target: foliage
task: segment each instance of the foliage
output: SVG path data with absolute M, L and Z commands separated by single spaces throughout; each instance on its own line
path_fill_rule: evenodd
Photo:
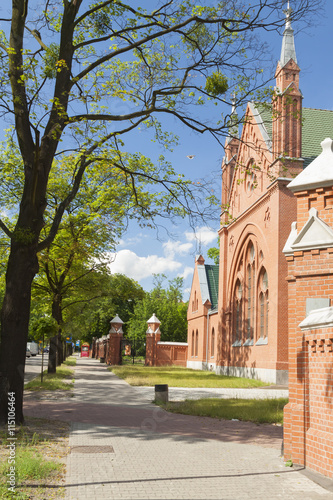
M 155 275 L 155 286 L 151 292 L 147 292 L 143 298 L 135 304 L 133 313 L 128 321 L 127 338 L 140 349 L 139 353 L 144 355 L 144 346 L 146 337 L 147 325 L 147 320 L 155 313 L 161 323 L 160 329 L 162 334 L 161 341 L 176 341 L 183 342 L 187 340 L 187 312 L 188 304 L 182 301 L 182 293 L 183 279 L 179 278 L 169 281 L 167 290 L 162 285 L 165 275 Z
M 207 254 L 208 258 L 212 259 L 215 265 L 219 265 L 220 246 L 220 240 L 218 237 L 217 244 L 218 242 L 218 247 L 212 247 L 207 250 Z
M 131 385 L 153 386 L 156 384 L 168 384 L 173 387 L 192 387 L 221 388 L 225 387 L 232 388 L 247 388 L 264 386 L 265 384 L 258 380 L 236 377 L 230 377 L 216 374 L 210 371 L 206 371 L 189 369 L 177 366 L 148 367 L 135 365 L 136 366 L 112 366 L 110 369 L 119 377 L 124 379 Z
M 195 400 L 180 402 L 170 402 L 165 405 L 163 405 L 167 411 L 184 414 L 230 420 L 250 421 L 259 424 L 263 423 L 283 425 L 283 412 L 284 406 L 288 403 L 288 399 L 283 398 L 273 399 L 233 399 L 207 398 L 205 399 Z
M 38 303 L 33 309 L 32 309 L 29 328 L 29 338 L 38 341 L 44 339 L 44 342 L 57 333 L 57 326 L 56 321 L 52 317 L 42 314 Z
M 85 341 L 91 342 L 94 337 L 99 338 L 104 335 L 107 335 L 110 329 L 110 321 L 117 315 L 121 318 L 124 323 L 123 329 L 126 335 L 127 329 L 127 323 L 137 301 L 142 299 L 145 293 L 141 286 L 134 280 L 122 274 L 107 275 L 105 280 L 101 283 L 100 296 L 93 301 L 88 302 L 78 301 L 69 308 L 66 320 L 65 330 L 73 333 L 74 338 L 78 338 Z

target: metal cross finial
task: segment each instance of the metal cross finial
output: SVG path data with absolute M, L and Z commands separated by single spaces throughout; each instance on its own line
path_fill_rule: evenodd
M 288 0 L 287 9 L 286 9 L 283 11 L 286 16 L 286 27 L 290 27 L 290 19 L 292 11 L 292 7 L 291 9 L 290 4 L 289 0 Z

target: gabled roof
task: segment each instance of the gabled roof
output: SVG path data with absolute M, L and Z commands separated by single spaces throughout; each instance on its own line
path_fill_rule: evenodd
M 333 133 L 333 111 L 308 108 L 302 108 L 302 118 L 303 122 L 302 133 L 302 157 L 304 160 L 304 168 L 312 162 L 321 152 L 320 142 L 327 137 L 331 137 Z M 257 112 L 255 116 L 257 123 L 260 123 L 261 129 L 265 131 L 269 138 L 269 142 L 265 139 L 267 145 L 270 150 L 270 145 L 272 138 L 272 109 L 270 104 L 266 103 L 256 103 L 254 106 L 252 102 L 252 105 Z
M 302 115 L 304 122 L 302 130 L 302 156 L 304 159 L 304 168 L 315 159 L 321 152 L 321 141 L 328 137 L 332 137 L 333 129 L 333 111 L 307 108 L 303 108 Z
M 219 278 L 219 265 L 205 265 L 208 284 L 208 287 L 210 295 L 210 301 L 212 305 L 212 309 L 216 308 L 218 304 L 218 300 Z
M 286 244 L 283 250 L 285 254 L 293 253 L 295 251 L 313 249 L 333 247 L 333 229 L 318 217 L 318 212 L 315 208 L 311 208 L 309 212 L 309 219 L 301 230 L 299 234 L 297 234 L 296 225 L 297 224 L 293 223 L 291 232 L 289 236 Z
M 219 272 L 219 265 L 209 265 L 205 264 L 203 265 L 197 265 L 198 276 L 199 280 L 202 303 L 205 304 L 208 300 L 211 304 L 213 309 L 217 308 L 218 302 L 218 294 Z
M 320 188 L 328 186 L 329 187 L 333 185 L 333 142 L 331 138 L 325 138 L 321 143 L 322 150 L 321 154 L 310 163 L 307 168 L 302 171 L 287 187 L 293 192 L 298 192 L 305 190 Z

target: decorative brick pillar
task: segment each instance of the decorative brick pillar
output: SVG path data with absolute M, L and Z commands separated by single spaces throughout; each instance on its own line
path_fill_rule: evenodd
M 92 358 L 96 358 L 97 356 L 97 345 L 96 340 L 98 339 L 94 338 L 92 340 Z
M 291 232 L 283 251 L 288 263 L 288 301 L 289 363 L 289 402 L 284 409 L 284 458 L 333 478 L 333 406 L 332 402 L 333 386 L 332 368 L 333 364 L 333 309 L 331 303 L 333 293 L 333 142 L 330 138 L 321 143 L 324 152 L 288 185 L 297 198 L 297 222 L 293 223 Z
M 123 338 L 123 331 L 122 329 L 123 321 L 117 316 L 110 321 L 111 327 L 108 337 L 108 348 L 107 357 L 106 361 L 108 365 L 122 365 L 121 347 L 121 343 Z
M 145 366 L 157 366 L 157 343 L 160 341 L 161 333 L 159 328 L 160 322 L 154 313 L 152 317 L 147 321 L 148 327 L 146 334 L 146 351 Z

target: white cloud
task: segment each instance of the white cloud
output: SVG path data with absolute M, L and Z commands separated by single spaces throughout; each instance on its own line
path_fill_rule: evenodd
M 120 239 L 119 243 L 118 241 L 118 246 L 132 246 L 142 242 L 144 238 L 147 238 L 148 236 L 148 235 L 141 233 L 139 233 L 133 237 L 130 237 L 126 239 Z
M 185 234 L 187 241 L 192 242 L 192 241 L 196 241 L 201 242 L 202 245 L 207 245 L 217 241 L 218 236 L 217 232 L 206 226 L 204 226 L 200 228 L 197 228 L 195 232 L 186 232 Z
M 183 272 L 177 275 L 184 278 L 185 279 L 189 276 L 193 275 L 194 269 L 193 267 L 186 266 Z
M 124 274 L 129 277 L 137 281 L 139 281 L 145 278 L 150 277 L 154 274 L 178 271 L 182 265 L 181 263 L 166 257 L 160 257 L 157 255 L 149 255 L 146 257 L 140 257 L 132 251 L 128 249 L 123 249 L 116 253 L 114 262 L 110 266 L 111 272 Z
M 190 252 L 193 248 L 193 243 L 182 243 L 179 241 L 177 241 L 170 240 L 165 243 L 163 243 L 163 249 L 165 254 L 167 258 L 172 259 L 173 259 L 176 254 L 183 255 L 189 254 Z

